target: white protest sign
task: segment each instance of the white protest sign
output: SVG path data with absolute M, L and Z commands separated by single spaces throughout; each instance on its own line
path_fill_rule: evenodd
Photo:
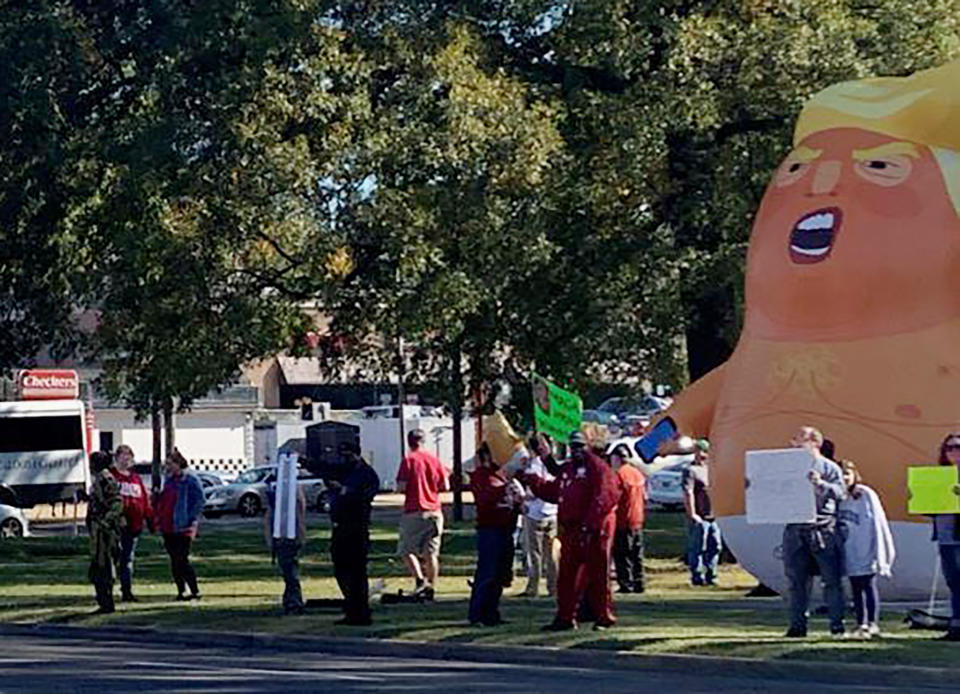
M 293 455 L 283 455 L 278 458 L 275 492 L 275 501 L 272 536 L 277 539 L 297 539 L 297 457 Z
M 746 500 L 747 522 L 751 524 L 780 524 L 813 522 L 816 517 L 816 502 L 814 489 L 808 477 L 815 461 L 813 454 L 805 448 L 791 448 L 787 449 L 746 451 Z

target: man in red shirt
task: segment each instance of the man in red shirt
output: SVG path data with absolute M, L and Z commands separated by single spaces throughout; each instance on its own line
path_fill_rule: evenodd
M 621 593 L 643 593 L 645 589 L 643 560 L 644 556 L 643 528 L 645 517 L 646 483 L 644 474 L 629 462 L 632 457 L 627 445 L 618 445 L 610 454 L 611 465 L 617 474 L 620 486 L 620 495 L 616 509 L 617 523 L 613 548 L 614 563 L 616 568 L 617 578 Z
M 553 622 L 545 626 L 545 630 L 558 631 L 576 628 L 576 610 L 585 594 L 595 619 L 594 629 L 605 629 L 615 624 L 609 574 L 612 545 L 616 524 L 616 508 L 620 490 L 617 476 L 603 460 L 587 449 L 584 435 L 578 431 L 570 436 L 571 458 L 560 468 L 558 477 L 552 481 L 520 471 L 518 478 L 544 500 L 558 503 L 558 523 L 561 541 L 561 553 L 557 591 L 557 612 Z
M 125 602 L 137 602 L 132 592 L 132 580 L 135 552 L 139 537 L 145 524 L 152 529 L 153 517 L 150 496 L 139 474 L 131 470 L 134 460 L 134 454 L 130 446 L 124 444 L 117 447 L 110 472 L 119 484 L 126 524 L 121 533 L 120 555 L 117 560 L 117 569 L 121 585 L 121 600 Z
M 440 497 L 440 493 L 447 490 L 449 472 L 435 456 L 422 449 L 425 433 L 418 428 L 408 434 L 409 454 L 403 459 L 396 477 L 398 491 L 405 494 L 404 510 L 400 520 L 398 551 L 416 582 L 416 593 L 427 599 L 433 599 L 434 585 L 439 574 L 439 556 L 444 522 Z

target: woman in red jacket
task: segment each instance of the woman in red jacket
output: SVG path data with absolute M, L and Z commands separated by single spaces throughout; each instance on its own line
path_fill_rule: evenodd
M 141 532 L 145 526 L 152 530 L 153 522 L 153 513 L 150 500 L 150 495 L 139 474 L 131 470 L 134 460 L 134 453 L 129 445 L 119 445 L 116 450 L 110 472 L 119 484 L 126 524 L 120 536 L 120 551 L 117 561 L 117 570 L 121 585 L 121 602 L 137 602 L 132 592 L 132 579 L 136 549 Z
M 503 623 L 499 611 L 499 603 L 507 574 L 511 571 L 514 551 L 513 533 L 516 526 L 522 502 L 523 491 L 518 484 L 506 478 L 493 461 L 489 447 L 484 443 L 476 452 L 477 467 L 471 477 L 471 487 L 475 500 L 476 524 L 477 563 L 471 594 L 468 617 L 470 624 L 492 626 Z

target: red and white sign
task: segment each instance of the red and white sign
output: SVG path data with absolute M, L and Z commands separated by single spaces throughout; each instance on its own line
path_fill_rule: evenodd
M 19 375 L 20 396 L 22 400 L 76 399 L 79 395 L 79 378 L 77 372 L 72 370 L 52 369 L 32 369 L 30 370 L 22 370 Z

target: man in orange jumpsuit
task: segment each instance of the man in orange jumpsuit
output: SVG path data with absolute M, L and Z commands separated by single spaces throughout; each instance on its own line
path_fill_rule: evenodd
M 545 626 L 543 630 L 558 631 L 576 628 L 575 616 L 577 608 L 585 594 L 595 618 L 594 629 L 605 629 L 615 624 L 609 574 L 613 539 L 616 525 L 616 507 L 620 492 L 617 476 L 603 460 L 587 449 L 585 437 L 578 431 L 570 436 L 571 457 L 561 468 L 556 479 L 549 481 L 537 476 L 521 472 L 517 475 L 539 498 L 558 504 L 558 523 L 561 542 L 561 553 L 557 589 L 557 613 L 553 622 Z

